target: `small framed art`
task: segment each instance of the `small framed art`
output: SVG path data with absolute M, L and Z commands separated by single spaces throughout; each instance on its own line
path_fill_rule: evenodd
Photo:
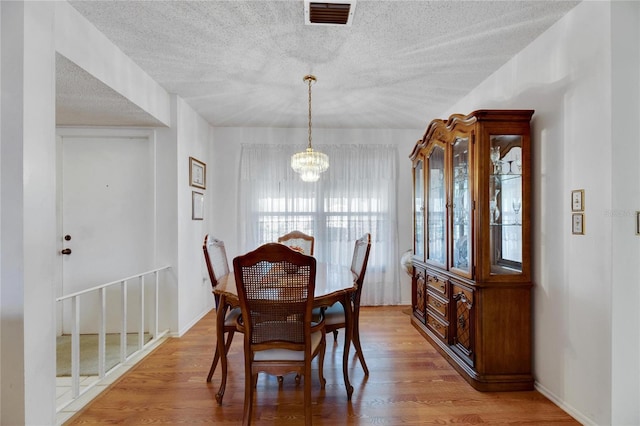
M 584 190 L 580 189 L 582 190 L 573 190 L 571 194 L 571 201 L 572 211 L 583 211 L 584 209 Z
M 192 191 L 192 220 L 203 220 L 204 212 L 204 194 L 196 191 Z
M 572 234 L 577 235 L 583 235 L 584 233 L 584 214 L 582 213 L 576 213 L 572 214 Z
M 192 157 L 189 157 L 190 164 L 189 166 L 190 186 L 199 188 L 206 189 L 206 164 Z

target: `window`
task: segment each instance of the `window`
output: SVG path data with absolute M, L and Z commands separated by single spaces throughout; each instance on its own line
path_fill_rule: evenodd
M 267 242 L 277 241 L 277 237 L 293 230 L 299 230 L 315 237 L 314 255 L 318 260 L 333 263 L 350 264 L 355 240 L 367 232 L 371 233 L 372 244 L 362 297 L 362 303 L 372 305 L 399 303 L 398 273 L 396 193 L 397 189 L 397 150 L 394 146 L 378 145 L 368 145 L 322 146 L 321 150 L 330 156 L 330 167 L 315 184 L 303 182 L 290 168 L 289 159 L 297 147 L 269 145 L 244 145 L 242 149 L 240 187 L 241 238 L 247 251 Z

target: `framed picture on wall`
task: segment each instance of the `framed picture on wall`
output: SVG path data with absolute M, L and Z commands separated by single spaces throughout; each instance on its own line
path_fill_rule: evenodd
M 204 214 L 204 194 L 196 191 L 192 191 L 192 220 L 203 220 Z
M 575 213 L 573 214 L 572 215 L 572 234 L 577 235 L 584 235 L 584 214 L 582 213 Z
M 189 157 L 190 167 L 189 165 L 190 186 L 199 188 L 206 189 L 206 164 L 192 157 Z
M 573 190 L 571 193 L 571 201 L 572 211 L 583 211 L 584 209 L 584 190 Z

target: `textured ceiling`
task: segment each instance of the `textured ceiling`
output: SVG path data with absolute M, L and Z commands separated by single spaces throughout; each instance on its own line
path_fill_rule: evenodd
M 103 126 L 150 126 L 154 127 L 163 126 L 163 124 L 124 97 L 95 78 L 62 55 L 56 54 L 56 124 L 63 126 L 80 126 L 84 125 Z
M 307 127 L 307 88 L 302 76 L 311 73 L 319 79 L 313 86 L 313 126 L 336 128 L 422 128 L 481 82 L 576 5 L 575 1 L 387 1 L 361 0 L 357 2 L 352 26 L 304 26 L 303 0 L 265 1 L 70 1 L 72 5 L 165 89 L 180 96 L 214 126 Z M 58 122 L 63 118 L 66 124 L 102 124 L 123 120 L 123 125 L 156 125 L 155 120 L 133 106 L 122 107 L 125 100 L 87 75 L 70 62 L 58 56 Z

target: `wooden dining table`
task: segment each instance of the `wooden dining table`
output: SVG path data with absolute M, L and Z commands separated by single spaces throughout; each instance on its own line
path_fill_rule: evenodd
M 318 262 L 316 266 L 316 274 L 314 298 L 314 307 L 318 308 L 331 306 L 335 303 L 342 303 L 345 307 L 345 338 L 343 356 L 343 374 L 348 401 L 352 399 L 353 387 L 350 383 L 348 375 L 348 359 L 352 336 L 353 322 L 351 295 L 356 290 L 355 275 L 348 266 Z M 216 401 L 221 404 L 225 392 L 228 368 L 228 361 L 226 355 L 224 337 L 224 327 L 225 317 L 228 309 L 239 306 L 236 283 L 234 273 L 231 272 L 219 280 L 213 292 L 220 297 L 218 305 L 216 328 L 217 343 L 222 371 L 220 387 L 216 396 Z

